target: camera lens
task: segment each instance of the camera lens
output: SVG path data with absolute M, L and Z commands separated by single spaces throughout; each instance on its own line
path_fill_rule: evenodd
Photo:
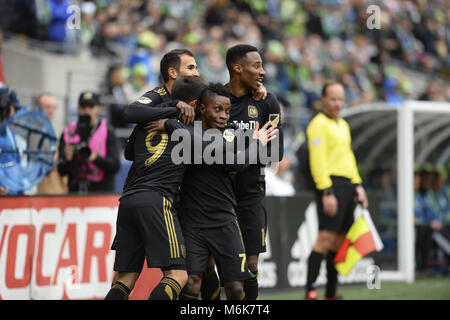
M 89 147 L 81 147 L 78 153 L 80 159 L 86 162 L 91 154 L 91 149 L 90 151 Z

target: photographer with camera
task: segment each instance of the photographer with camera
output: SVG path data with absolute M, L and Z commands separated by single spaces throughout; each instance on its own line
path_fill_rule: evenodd
M 118 141 L 112 128 L 108 125 L 106 120 L 99 117 L 101 107 L 99 95 L 90 91 L 85 91 L 80 94 L 78 104 L 78 121 L 75 121 L 65 128 L 60 139 L 59 148 L 59 161 L 58 170 L 60 174 L 69 176 L 69 192 L 87 193 L 96 192 L 114 192 L 115 180 L 115 175 L 119 169 L 120 165 Z

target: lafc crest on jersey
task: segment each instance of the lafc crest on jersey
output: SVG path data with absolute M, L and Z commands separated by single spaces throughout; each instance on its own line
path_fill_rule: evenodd
M 167 93 L 167 92 L 164 87 L 162 87 L 157 90 L 155 91 L 161 96 L 166 95 Z
M 256 107 L 257 106 L 249 105 L 248 106 L 248 116 L 252 118 L 257 118 L 258 116 L 258 111 Z

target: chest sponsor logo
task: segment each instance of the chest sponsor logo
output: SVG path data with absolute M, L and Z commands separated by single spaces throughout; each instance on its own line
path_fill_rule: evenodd
M 237 126 L 242 130 L 251 130 L 255 129 L 255 126 L 257 121 L 255 120 L 251 120 L 248 122 L 234 120 L 233 123 Z
M 249 105 L 248 108 L 248 116 L 252 118 L 257 118 L 258 116 L 258 111 L 256 107 L 257 106 Z

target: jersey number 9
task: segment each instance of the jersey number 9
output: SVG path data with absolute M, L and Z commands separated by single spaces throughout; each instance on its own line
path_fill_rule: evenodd
M 146 143 L 146 147 L 149 153 L 153 155 L 148 158 L 147 158 L 145 162 L 145 166 L 149 166 L 153 163 L 161 156 L 165 149 L 167 145 L 168 141 L 168 134 L 163 132 L 157 131 L 155 131 L 148 134 L 145 141 Z M 152 141 L 154 137 L 156 137 L 158 136 L 160 137 L 159 141 L 156 145 L 152 145 Z

